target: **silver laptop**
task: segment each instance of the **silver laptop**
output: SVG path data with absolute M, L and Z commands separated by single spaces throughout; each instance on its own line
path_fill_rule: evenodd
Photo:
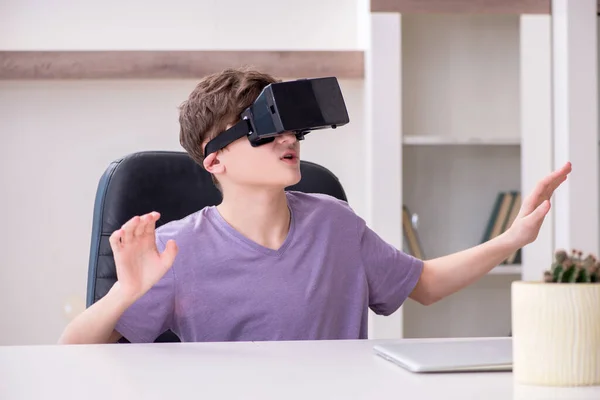
M 512 338 L 508 337 L 499 338 L 465 339 L 447 339 L 403 340 L 387 342 L 373 346 L 376 354 L 412 372 L 430 372 L 512 371 Z

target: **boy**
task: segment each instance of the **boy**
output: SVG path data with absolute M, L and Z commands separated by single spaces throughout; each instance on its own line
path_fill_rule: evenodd
M 252 148 L 247 138 L 238 139 L 223 149 L 205 156 L 204 149 L 209 141 L 235 123 L 244 109 L 251 105 L 265 86 L 277 81 L 269 75 L 249 70 L 228 70 L 203 78 L 180 108 L 180 142 L 191 157 L 208 171 L 223 194 L 223 202 L 215 207 L 207 207 L 178 221 L 173 221 L 155 229 L 158 212 L 133 218 L 112 234 L 110 241 L 115 257 L 118 280 L 106 296 L 87 309 L 67 326 L 59 343 L 115 343 L 122 335 L 132 342 L 151 342 L 169 328 L 184 341 L 228 341 L 354 339 L 366 339 L 368 309 L 383 315 L 392 314 L 409 297 L 422 304 L 431 304 L 475 282 L 517 249 L 535 240 L 550 206 L 549 198 L 571 171 L 570 163 L 544 178 L 524 201 L 517 220 L 506 232 L 484 244 L 444 257 L 422 261 L 401 252 L 383 241 L 344 203 L 328 196 L 284 191 L 300 180 L 300 146 L 294 134 L 283 134 L 266 144 Z

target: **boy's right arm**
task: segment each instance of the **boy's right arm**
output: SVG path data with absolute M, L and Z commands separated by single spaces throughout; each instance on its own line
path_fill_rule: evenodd
M 114 329 L 119 319 L 132 302 L 123 297 L 119 289 L 119 283 L 117 282 L 104 297 L 99 300 L 75 318 L 65 329 L 59 340 L 59 344 L 84 344 L 115 343 L 123 336 Z
M 121 339 L 121 334 L 115 330 L 115 326 L 125 311 L 153 287 L 165 274 L 171 268 L 177 253 L 177 247 L 174 241 L 170 240 L 161 254 L 156 247 L 155 224 L 161 215 L 155 212 L 140 217 L 134 217 L 111 235 L 110 242 L 114 256 L 117 275 L 117 281 L 105 296 L 96 302 L 75 318 L 65 329 L 59 340 L 59 344 L 84 344 L 113 343 Z

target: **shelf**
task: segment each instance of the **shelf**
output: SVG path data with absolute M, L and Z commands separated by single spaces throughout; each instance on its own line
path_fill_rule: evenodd
M 516 146 L 520 145 L 520 138 L 455 138 L 439 136 L 404 136 L 403 143 L 407 145 L 509 145 Z
M 522 271 L 522 266 L 520 265 L 499 265 L 491 270 L 488 274 L 491 275 L 521 275 Z
M 378 12 L 421 13 L 445 13 L 498 14 L 551 14 L 551 0 L 371 0 L 371 12 Z
M 248 50 L 232 51 L 205 50 L 207 51 L 0 51 L 0 80 L 63 79 L 182 79 L 197 78 L 228 68 L 248 65 L 278 77 L 286 78 L 305 77 L 335 76 L 341 79 L 361 79 L 364 75 L 364 51 L 252 51 Z

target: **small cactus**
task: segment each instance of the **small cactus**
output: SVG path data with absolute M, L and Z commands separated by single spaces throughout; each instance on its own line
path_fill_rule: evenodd
M 555 252 L 554 259 L 550 269 L 544 273 L 544 282 L 555 283 L 587 283 L 600 281 L 600 261 L 594 255 L 590 254 L 583 260 L 583 252 L 576 250 L 572 250 L 570 256 L 565 250 L 559 250 Z

